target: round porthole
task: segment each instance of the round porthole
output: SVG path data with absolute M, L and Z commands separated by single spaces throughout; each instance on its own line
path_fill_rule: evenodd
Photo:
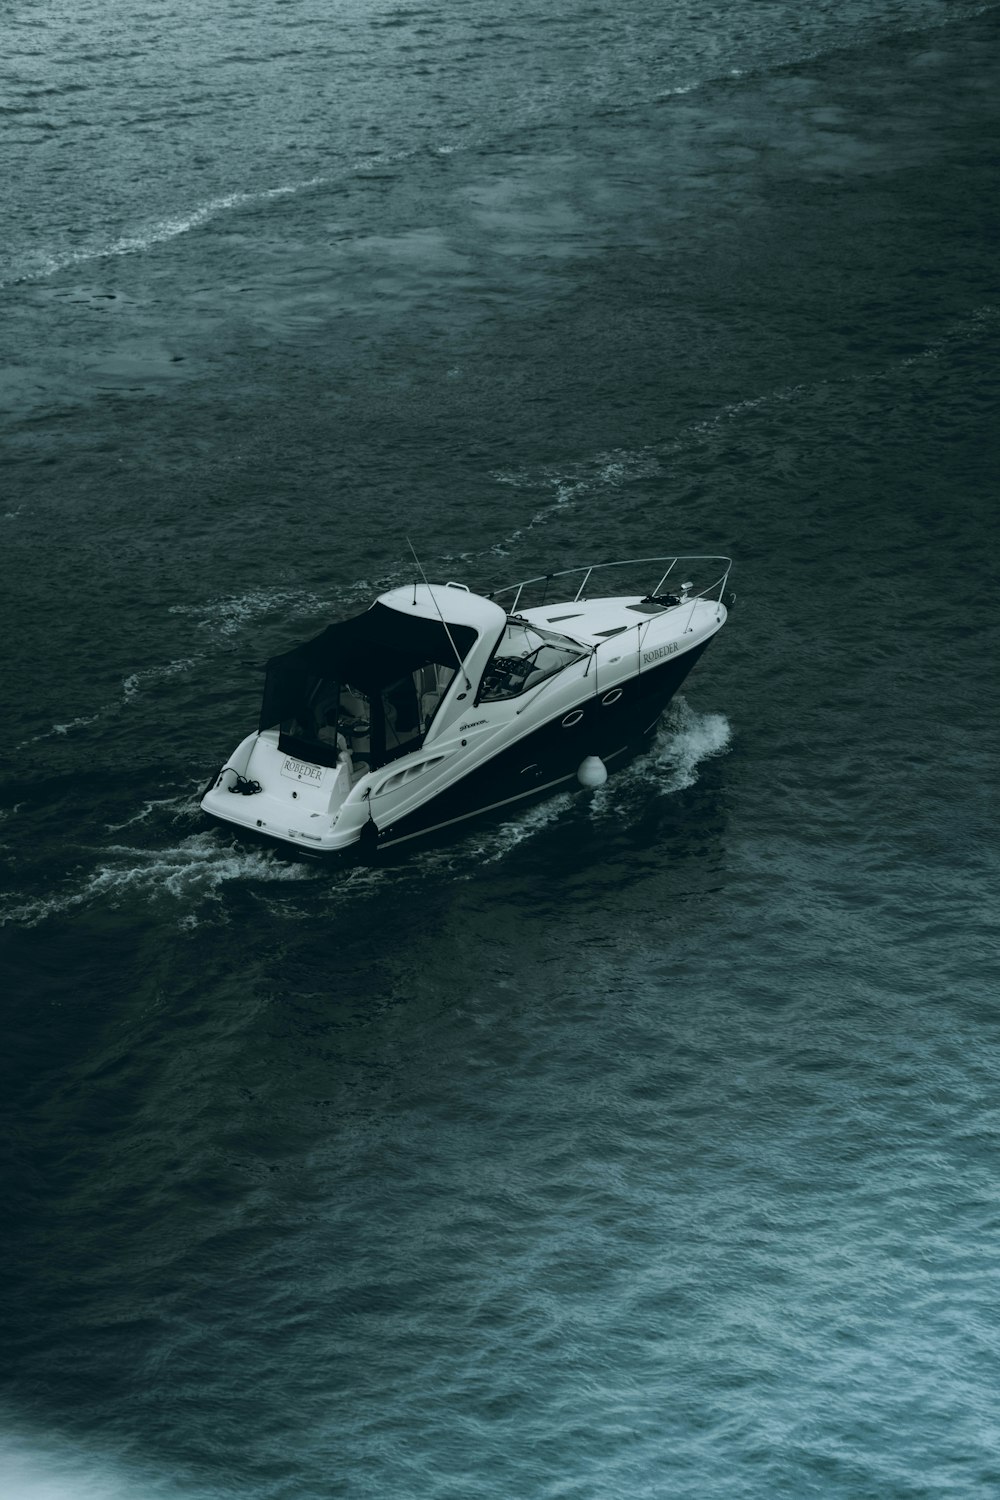
M 575 710 L 566 715 L 562 721 L 562 727 L 569 728 L 574 726 L 582 720 L 584 715 L 582 710 Z
M 602 697 L 601 701 L 603 706 L 610 706 L 619 700 L 623 695 L 623 691 L 620 687 L 611 690 Z

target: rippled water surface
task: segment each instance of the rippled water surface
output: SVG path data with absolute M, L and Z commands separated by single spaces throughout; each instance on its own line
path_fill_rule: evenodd
M 14 1500 L 412 1500 L 771 1500 L 780 1496 L 992 1500 L 1000 1489 L 997 913 L 998 7 L 926 0 L 665 5 L 285 3 L 53 4 L 5 8 L 0 112 L 3 479 L 0 497 L 7 722 L 0 818 L 6 1168 L 0 1493 Z M 593 794 L 564 795 L 376 868 L 319 869 L 233 843 L 198 814 L 199 788 L 255 720 L 264 659 L 409 578 L 408 534 L 431 574 L 485 589 L 576 563 L 677 551 L 732 554 L 737 607 L 665 718 L 652 751 Z

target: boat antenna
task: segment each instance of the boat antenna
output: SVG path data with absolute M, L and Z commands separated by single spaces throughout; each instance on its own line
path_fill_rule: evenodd
M 455 655 L 459 671 L 464 677 L 467 691 L 471 689 L 471 682 L 464 670 L 464 663 L 435 595 L 428 582 L 426 574 L 409 537 L 407 535 L 406 540 L 412 555 L 430 595 Z

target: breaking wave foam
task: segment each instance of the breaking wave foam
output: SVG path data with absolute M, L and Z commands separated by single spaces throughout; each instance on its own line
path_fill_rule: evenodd
M 53 896 L 23 901 L 0 914 L 0 925 L 36 926 L 44 920 L 103 900 L 115 907 L 124 899 L 138 896 L 152 901 L 164 897 L 179 901 L 218 899 L 222 888 L 231 882 L 305 881 L 314 878 L 316 871 L 301 865 L 283 862 L 265 851 L 245 850 L 219 844 L 217 835 L 207 831 L 189 836 L 170 848 L 145 849 L 113 844 L 103 850 L 103 862 L 88 876 L 81 887 Z M 189 911 L 182 919 L 183 926 L 196 926 L 197 918 Z
M 653 747 L 649 754 L 637 763 L 641 774 L 647 774 L 658 781 L 666 770 L 671 782 L 670 790 L 681 790 L 697 781 L 697 767 L 706 759 L 721 753 L 730 746 L 732 735 L 729 722 L 723 714 L 697 714 L 682 697 L 672 707 L 666 721 L 657 733 Z
M 657 732 L 651 749 L 621 772 L 611 776 L 606 784 L 593 793 L 590 805 L 591 817 L 598 818 L 619 813 L 622 797 L 639 788 L 646 790 L 653 788 L 665 793 L 676 793 L 694 785 L 698 779 L 698 769 L 702 762 L 727 750 L 732 740 L 731 726 L 723 714 L 697 714 L 683 698 L 678 698 L 672 705 L 666 718 Z

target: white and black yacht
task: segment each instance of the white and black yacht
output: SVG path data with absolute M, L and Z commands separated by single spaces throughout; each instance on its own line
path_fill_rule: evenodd
M 571 783 L 594 786 L 649 742 L 661 713 L 725 620 L 730 559 L 719 557 L 676 557 L 603 564 L 533 578 L 483 598 L 459 583 L 417 583 L 382 594 L 363 615 L 329 626 L 316 638 L 268 661 L 260 727 L 244 739 L 210 783 L 200 806 L 214 818 L 314 856 L 336 855 L 357 845 L 388 847 L 490 810 L 513 806 Z M 649 590 L 629 588 L 641 571 L 657 581 Z M 607 594 L 624 577 L 623 591 Z

